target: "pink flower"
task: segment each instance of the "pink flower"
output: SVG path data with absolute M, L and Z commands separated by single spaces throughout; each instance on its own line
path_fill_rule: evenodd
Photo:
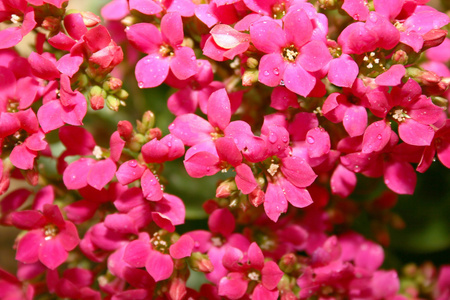
M 252 294 L 254 299 L 278 299 L 278 291 L 276 288 L 283 275 L 283 273 L 275 262 L 271 261 L 264 261 L 264 256 L 260 248 L 256 243 L 252 243 L 245 254 L 237 248 L 229 247 L 226 251 L 223 260 L 224 266 L 230 271 L 227 276 L 221 279 L 219 285 L 219 295 L 227 297 L 231 299 L 240 299 L 246 292 L 249 282 L 254 282 L 256 286 Z
M 183 38 L 183 25 L 181 17 L 179 13 L 168 13 L 161 19 L 161 32 L 154 24 L 141 23 L 130 26 L 127 30 L 127 36 L 132 45 L 142 52 L 149 54 L 138 62 L 136 66 L 135 73 L 138 84 L 140 88 L 144 88 L 155 87 L 161 84 L 168 77 L 169 67 L 178 79 L 184 80 L 196 74 L 198 68 L 194 51 L 190 48 L 182 46 Z
M 4 49 L 12 47 L 18 44 L 22 39 L 26 35 L 37 25 L 35 18 L 34 8 L 27 6 L 26 1 L 18 1 L 16 2 L 2 3 L 2 14 L 1 18 L 3 22 L 6 19 L 10 19 L 11 22 L 15 24 L 22 22 L 21 26 L 7 28 L 0 31 L 0 49 Z
M 43 263 L 46 267 L 53 270 L 66 261 L 68 256 L 68 252 L 74 249 L 80 241 L 76 227 L 72 222 L 64 220 L 58 206 L 50 204 L 45 204 L 42 212 L 32 210 L 17 212 L 12 215 L 12 224 L 20 229 L 31 230 L 19 240 L 17 247 L 16 259 L 24 263 L 33 263 L 39 261 Z
M 264 17 L 251 25 L 250 32 L 252 42 L 257 49 L 267 54 L 261 58 L 259 69 L 259 81 L 269 86 L 274 87 L 283 82 L 288 89 L 296 93 L 305 97 L 311 92 L 316 84 L 316 78 L 313 73 L 319 71 L 329 63 L 332 58 L 327 47 L 323 41 L 313 39 L 313 27 L 311 21 L 304 9 L 291 10 L 284 18 L 283 21 L 284 28 L 282 28 L 278 22 L 268 18 Z M 303 28 L 298 32 L 297 28 Z

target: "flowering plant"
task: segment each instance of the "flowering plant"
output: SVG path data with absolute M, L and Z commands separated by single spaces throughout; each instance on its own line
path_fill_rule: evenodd
M 450 166 L 450 120 L 448 116 L 450 43 L 447 33 L 450 16 L 428 5 L 426 0 L 160 0 L 113 0 L 101 8 L 100 16 L 91 12 L 68 8 L 69 0 L 0 0 L 0 97 L 0 220 L 2 227 L 17 233 L 14 243 L 3 243 L 13 250 L 16 264 L 0 267 L 0 299 L 254 299 L 450 299 L 450 266 L 438 258 L 449 254 L 448 200 L 445 186 Z M 415 221 L 427 215 L 441 229 L 421 234 Z M 440 179 L 433 192 L 423 186 Z M 416 254 L 420 251 L 428 254 L 426 263 Z M 23 44 L 30 43 L 32 49 L 24 50 Z

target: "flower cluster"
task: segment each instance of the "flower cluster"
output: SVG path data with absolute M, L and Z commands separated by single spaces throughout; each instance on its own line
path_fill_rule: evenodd
M 445 29 L 450 17 L 418 0 L 267 0 L 175 0 L 171 1 L 113 0 L 101 9 L 102 18 L 91 12 L 68 9 L 68 0 L 0 0 L 0 20 L 5 24 L 0 32 L 0 196 L 0 224 L 20 231 L 13 246 L 18 265 L 16 276 L 0 268 L 0 299 L 31 299 L 50 296 L 71 299 L 383 299 L 400 300 L 427 297 L 444 300 L 450 297 L 450 266 L 407 265 L 402 272 L 382 266 L 390 243 L 389 229 L 405 227 L 401 216 L 392 211 L 400 195 L 413 195 L 418 181 L 417 172 L 425 173 L 437 157 L 444 167 L 450 168 L 450 123 L 447 112 L 450 80 L 450 40 Z M 22 56 L 18 50 L 25 36 L 32 38 L 33 50 Z M 358 220 L 364 219 L 368 228 L 358 232 Z

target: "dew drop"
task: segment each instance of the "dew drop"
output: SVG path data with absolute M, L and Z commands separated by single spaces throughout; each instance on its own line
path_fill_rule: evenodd
M 143 81 L 139 81 L 138 84 L 139 88 L 143 88 L 144 86 L 144 82 Z
M 167 145 L 169 148 L 172 147 L 172 143 L 170 142 L 168 142 Z
M 169 130 L 173 130 L 175 128 L 175 124 L 173 123 L 171 124 L 170 124 L 168 128 Z
M 277 68 L 276 67 L 273 71 L 273 72 L 275 75 L 279 75 L 279 69 Z
M 306 138 L 306 141 L 310 144 L 314 144 L 315 143 L 315 139 L 313 137 L 309 136 Z
M 287 136 L 283 136 L 282 139 L 283 142 L 286 143 L 288 142 L 288 137 Z
M 128 164 L 130 167 L 135 168 L 137 166 L 137 162 L 134 160 L 130 160 L 128 163 Z
M 262 73 L 266 76 L 270 75 L 269 74 L 269 72 L 267 70 Z
M 274 133 L 270 133 L 269 136 L 269 142 L 274 143 L 276 142 L 278 138 L 277 137 Z
M 378 134 L 377 137 L 378 140 L 381 140 L 382 139 L 382 135 L 380 134 Z
M 210 167 L 207 167 L 206 170 L 208 173 L 210 171 Z
M 280 82 L 280 86 L 284 86 L 285 85 L 284 80 L 281 80 Z
M 192 57 L 191 55 L 191 60 L 194 61 L 196 60 L 196 56 L 194 54 Z

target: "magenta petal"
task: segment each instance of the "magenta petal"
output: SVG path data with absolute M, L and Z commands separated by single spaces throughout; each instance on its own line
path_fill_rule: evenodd
M 55 79 L 60 77 L 60 74 L 54 62 L 46 58 L 45 57 L 34 52 L 32 52 L 29 56 L 28 60 L 30 64 L 32 67 L 32 71 L 34 75 L 38 77 L 46 80 L 50 80 Z
M 60 102 L 58 100 L 54 100 L 46 103 L 40 107 L 37 113 L 37 116 L 42 129 L 45 133 L 49 132 L 60 127 L 64 125 L 64 121 L 61 119 L 62 109 Z
M 40 212 L 32 210 L 27 210 L 23 211 L 13 212 L 11 218 L 12 216 L 12 224 L 16 227 L 20 229 L 23 229 L 28 230 L 40 228 L 44 226 L 47 222 L 44 216 Z
M 371 279 L 370 285 L 373 292 L 372 296 L 377 299 L 390 299 L 388 298 L 397 299 L 402 299 L 397 294 L 400 288 L 400 283 L 397 272 L 394 270 L 388 271 L 381 270 L 374 272 L 374 273 Z M 438 298 L 443 300 L 444 298 Z
M 297 98 L 297 95 L 286 88 L 282 86 L 278 86 L 273 89 L 271 96 L 271 102 L 270 106 L 275 109 L 278 110 L 285 110 L 289 108 L 290 107 L 298 108 L 299 106 Z
M 21 28 L 17 27 L 11 27 L 13 28 L 8 28 L 1 31 L 0 32 L 0 49 L 6 49 L 12 47 L 16 45 L 22 40 L 23 36 L 22 31 L 21 33 Z
M 288 157 L 282 160 L 281 170 L 286 177 L 290 182 L 296 186 L 301 188 L 306 187 L 312 184 L 317 177 L 317 176 L 312 169 L 303 158 L 292 156 L 293 157 Z
M 132 266 L 136 268 L 140 268 L 146 266 L 147 259 L 152 251 L 150 245 L 147 241 L 138 240 L 134 240 L 136 241 L 132 241 L 126 246 L 123 257 L 123 260 Z
M 292 44 L 299 49 L 308 42 L 311 38 L 313 30 L 312 23 L 304 9 L 291 10 L 285 17 L 284 20 L 284 28 L 286 35 L 286 39 L 288 43 Z M 301 28 L 301 30 L 298 29 Z
M 249 247 L 247 253 L 248 259 L 250 263 L 250 267 L 260 270 L 263 269 L 264 265 L 264 255 L 261 249 L 257 244 L 258 243 L 253 242 Z
M 274 53 L 265 55 L 261 58 L 260 63 L 259 69 L 258 80 L 265 85 L 273 87 L 278 86 L 283 78 L 286 66 L 286 63 L 283 58 L 279 53 Z
M 32 169 L 34 165 L 34 160 L 37 156 L 37 152 L 32 150 L 28 149 L 25 144 L 20 144 L 22 145 L 15 146 L 11 152 L 10 155 L 10 160 L 13 165 L 19 169 L 28 170 Z
M 170 96 L 168 100 L 167 105 L 169 109 L 173 114 L 177 116 L 189 113 L 194 113 L 197 108 L 198 102 L 197 97 L 195 97 L 195 93 L 189 88 L 185 88 L 176 92 Z
M 258 185 L 251 169 L 248 165 L 244 164 L 239 164 L 239 165 L 235 167 L 236 171 L 236 175 L 235 180 L 237 186 L 239 190 L 241 190 L 243 194 L 248 194 L 252 192 Z
M 351 105 L 345 112 L 343 122 L 344 127 L 351 138 L 352 137 L 359 136 L 363 134 L 367 127 L 368 117 L 367 112 L 365 107 L 361 106 Z
M 169 255 L 163 254 L 157 251 L 151 251 L 148 257 L 146 264 L 146 269 L 156 282 L 167 279 L 170 277 L 173 271 L 173 263 L 172 259 Z
M 149 54 L 158 52 L 160 47 L 163 43 L 160 31 L 153 24 L 145 23 L 139 23 L 129 27 L 126 31 L 127 38 L 133 46 L 137 48 L 140 51 Z M 153 2 L 151 1 L 144 1 L 147 2 Z
M 231 49 L 238 46 L 241 43 L 249 39 L 248 35 L 240 32 L 228 25 L 224 24 L 218 24 L 212 28 L 210 32 L 216 44 L 221 47 L 225 49 Z
M 309 73 L 305 70 L 298 64 L 288 64 L 285 71 L 284 78 L 285 86 L 290 90 L 304 97 L 306 97 L 313 89 L 316 83 L 316 78 Z
M 124 214 L 115 213 L 107 216 L 104 221 L 105 226 L 115 232 L 126 233 L 138 234 L 139 233 L 137 229 L 134 221 L 133 218 L 126 214 Z
M 149 15 L 154 15 L 162 11 L 162 7 L 157 3 L 153 1 L 139 0 L 130 0 L 129 2 L 130 10 L 136 10 L 144 14 Z
M 242 160 L 242 156 L 233 139 L 226 137 L 216 139 L 215 144 L 218 155 L 220 159 L 229 163 L 233 166 L 236 166 L 240 164 Z
M 313 201 L 309 193 L 306 189 L 302 188 L 299 188 L 290 183 L 287 179 L 280 180 L 280 185 L 284 193 L 286 198 L 290 204 L 291 203 L 294 207 L 302 208 L 308 206 L 313 203 Z
M 418 122 L 412 119 L 407 119 L 400 123 L 398 129 L 400 138 L 406 143 L 417 146 L 426 146 L 430 145 L 432 140 L 434 136 L 434 132 L 433 128 L 429 125 L 425 125 Z
M 169 70 L 169 63 L 168 59 L 163 58 L 158 54 L 151 54 L 138 61 L 136 65 L 135 71 L 135 75 L 138 82 L 138 86 L 141 88 L 150 88 L 158 86 L 165 80 L 168 74 Z
M 194 247 L 194 240 L 188 235 L 182 235 L 179 240 L 170 246 L 169 251 L 171 256 L 176 259 L 180 259 L 182 258 L 189 257 Z
M 215 174 L 220 171 L 219 158 L 215 155 L 209 152 L 203 151 L 196 153 L 185 160 L 184 163 L 186 170 L 190 176 L 196 178 L 200 178 L 206 176 L 210 176 Z
M 357 181 L 356 175 L 352 172 L 340 164 L 339 164 L 333 173 L 330 181 L 332 193 L 339 196 L 343 198 L 348 197 L 353 191 L 356 185 Z
M 213 128 L 209 122 L 197 115 L 191 114 L 185 114 L 177 117 L 171 125 L 169 125 L 169 129 L 172 134 L 178 138 L 181 139 L 184 144 L 188 146 L 193 146 L 200 143 L 204 141 L 211 140 L 211 133 L 215 132 L 214 128 Z
M 104 160 L 99 161 L 92 165 L 92 166 L 87 177 L 87 183 L 91 186 L 98 190 L 100 190 L 107 184 L 111 181 L 115 174 L 117 168 L 115 163 L 109 158 Z
M 409 46 L 417 53 L 422 49 L 424 41 L 423 37 L 415 31 L 407 31 L 405 32 L 400 32 L 400 42 Z
M 406 74 L 406 70 L 404 66 L 399 64 L 395 65 L 394 65 L 385 72 L 380 75 L 375 79 L 375 83 L 382 86 L 396 86 L 402 83 L 402 79 L 405 75 Z
M 229 124 L 231 117 L 230 101 L 228 97 L 227 93 L 225 89 L 221 89 L 212 93 L 208 101 L 208 119 L 210 123 L 213 127 L 217 127 L 223 130 Z
M 250 27 L 250 34 L 252 42 L 258 50 L 267 53 L 281 52 L 281 48 L 287 45 L 285 33 L 282 29 L 278 23 L 271 19 L 264 19 L 264 21 L 257 22 L 253 23 Z M 266 38 L 270 36 L 270 39 Z
M 278 218 L 279 218 L 280 214 L 286 212 L 288 205 L 283 192 L 281 188 L 277 185 L 269 183 L 266 191 L 264 203 L 264 209 L 267 215 L 273 222 L 277 222 Z
M 180 15 L 177 11 L 176 13 L 168 13 L 164 15 L 161 21 L 161 29 L 162 35 L 166 42 L 173 46 L 181 45 L 184 36 L 183 29 L 183 23 Z
M 350 56 L 346 54 L 342 54 L 339 58 L 333 59 L 330 63 L 328 74 L 328 78 L 331 83 L 337 86 L 342 87 L 346 87 L 350 88 L 353 84 L 356 78 L 359 73 L 359 69 L 357 64 Z
M 76 55 L 72 56 L 71 54 L 66 54 L 57 61 L 56 66 L 59 71 L 63 74 L 67 75 L 71 77 L 78 71 L 80 66 L 83 62 L 83 57 L 81 56 Z
M 228 276 L 222 278 L 219 283 L 218 294 L 221 296 L 225 296 L 231 299 L 240 299 L 245 293 L 247 289 L 248 285 L 248 281 L 243 278 L 244 275 L 241 273 L 237 273 L 233 272 L 228 274 Z
M 64 208 L 65 213 L 66 211 L 67 218 L 76 224 L 79 224 L 88 220 L 93 217 L 95 213 L 98 209 L 100 204 L 86 200 L 80 200 L 68 205 Z
M 402 161 L 387 161 L 384 166 L 384 180 L 387 186 L 393 191 L 399 194 L 407 194 L 412 195 L 414 191 L 417 179 L 416 174 L 413 167 L 408 162 Z
M 342 9 L 348 13 L 351 17 L 357 21 L 363 21 L 367 19 L 369 13 L 369 9 L 365 6 L 365 2 L 364 1 L 356 0 L 346 0 L 342 6 Z
M 252 300 L 274 300 L 278 299 L 279 293 L 278 289 L 270 290 L 266 288 L 263 284 L 258 284 L 255 288 L 252 294 Z
M 263 286 L 270 290 L 276 288 L 284 273 L 282 272 L 276 263 L 272 261 L 269 261 L 264 264 L 263 270 L 262 268 L 261 272 L 262 278 L 262 282 Z
M 145 167 L 140 164 L 135 160 L 130 160 L 120 165 L 120 166 L 116 173 L 116 177 L 119 182 L 123 185 L 126 185 L 131 183 L 139 179 L 143 174 L 146 169 Z
M 391 133 L 392 131 L 390 126 L 384 119 L 379 121 L 375 122 L 368 126 L 365 132 L 363 137 L 362 148 L 362 153 L 370 153 L 375 151 L 377 152 L 382 150 L 386 146 L 389 141 L 391 137 Z
M 332 57 L 327 47 L 323 41 L 314 40 L 304 45 L 301 49 L 300 54 L 297 60 L 305 70 L 310 72 L 314 72 L 318 71 L 328 64 L 332 59 Z
M 52 238 L 47 240 L 41 241 L 41 245 L 39 251 L 39 260 L 48 268 L 52 270 L 56 268 L 60 265 L 65 262 L 68 256 L 68 253 L 61 244 L 58 239 Z
M 79 244 L 80 240 L 78 233 L 77 228 L 72 222 L 68 221 L 64 221 L 65 227 L 64 225 L 65 228 L 60 231 L 57 237 L 57 238 L 63 247 L 66 251 L 70 251 L 72 250 Z
M 161 189 L 161 186 L 159 182 L 154 175 L 148 168 L 144 173 L 141 179 L 141 184 L 142 190 L 144 197 L 148 200 L 154 201 L 158 201 L 162 199 L 163 193 Z
M 64 17 L 64 26 L 69 35 L 76 40 L 80 40 L 87 31 L 87 29 L 84 23 L 82 15 L 79 13 L 72 13 Z
M 330 151 L 331 145 L 329 134 L 322 128 L 316 128 L 309 130 L 306 136 L 307 147 L 308 149 L 308 153 L 311 158 L 320 157 L 326 154 Z
M 122 151 L 125 145 L 125 141 L 121 138 L 119 133 L 120 132 L 116 131 L 111 135 L 110 142 L 110 157 L 114 162 L 118 161 L 122 153 Z
M 234 231 L 235 227 L 235 219 L 233 215 L 227 208 L 222 208 L 224 209 L 216 209 L 210 216 L 208 221 L 208 225 L 212 233 L 219 233 L 226 237 L 228 236 Z
M 180 80 L 184 80 L 196 74 L 198 70 L 198 67 L 195 54 L 192 48 L 186 47 L 181 47 L 175 50 L 175 54 L 172 58 L 170 62 L 170 68 L 174 75 Z
M 384 253 L 383 248 L 379 245 L 370 241 L 366 241 L 358 246 L 357 252 L 354 259 L 355 265 L 359 267 L 363 268 L 371 272 L 376 271 L 380 267 L 384 260 Z
M 39 250 L 39 246 L 42 242 L 44 238 L 43 232 L 40 230 L 34 230 L 29 232 L 19 240 L 17 247 L 16 257 L 15 258 L 19 261 L 25 263 L 33 263 L 38 261 Z
M 64 171 L 63 175 L 63 179 L 64 183 L 68 189 L 79 189 L 87 186 L 87 177 L 92 164 L 95 163 L 95 160 L 88 158 L 82 158 L 74 162 L 67 167 Z

